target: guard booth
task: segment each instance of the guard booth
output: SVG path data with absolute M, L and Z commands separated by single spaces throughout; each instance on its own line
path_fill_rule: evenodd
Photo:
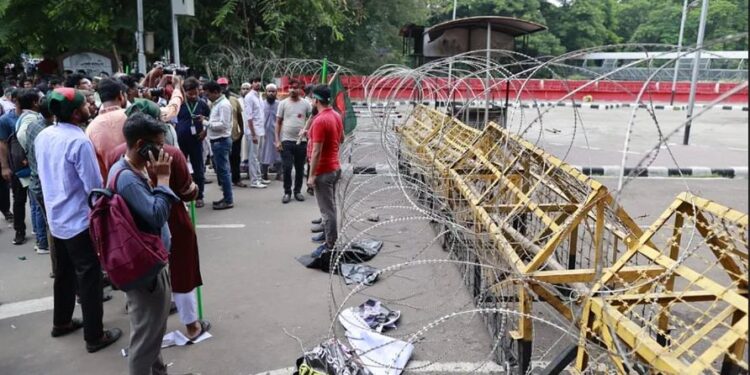
M 505 50 L 527 53 L 528 35 L 546 30 L 546 26 L 517 18 L 500 16 L 482 16 L 458 19 L 444 22 L 427 28 L 412 24 L 405 25 L 400 31 L 403 41 L 403 52 L 411 57 L 415 68 L 431 61 L 473 51 L 490 50 Z M 434 101 L 436 106 L 445 106 L 448 114 L 462 118 L 466 124 L 480 129 L 489 121 L 494 121 L 504 126 L 508 107 L 510 82 L 506 82 L 503 98 L 492 97 L 492 92 L 485 92 L 483 103 L 470 103 L 451 97 L 445 102 Z M 492 78 L 488 76 L 485 80 L 485 85 L 490 86 Z M 486 53 L 488 67 L 490 63 L 490 54 Z M 413 98 L 419 102 L 425 98 Z

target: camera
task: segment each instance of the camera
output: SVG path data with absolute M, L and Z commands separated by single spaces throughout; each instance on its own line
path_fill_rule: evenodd
M 170 64 L 163 67 L 163 70 L 165 74 L 175 74 L 179 76 L 186 77 L 188 74 L 189 67 L 185 66 L 179 66 L 174 64 Z
M 151 97 L 162 97 L 164 93 L 164 88 L 151 88 L 147 90 L 149 90 L 149 93 Z

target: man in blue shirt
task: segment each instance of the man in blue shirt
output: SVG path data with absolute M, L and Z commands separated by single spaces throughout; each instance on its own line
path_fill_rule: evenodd
M 16 89 L 14 93 L 16 105 L 16 109 L 9 113 L 0 117 L 0 160 L 5 163 L 2 169 L 2 177 L 11 187 L 13 199 L 13 206 L 14 218 L 13 225 L 15 233 L 12 243 L 16 245 L 21 245 L 26 242 L 25 208 L 27 200 L 27 191 L 17 176 L 13 172 L 8 163 L 10 150 L 9 139 L 16 131 L 16 126 L 21 113 L 28 109 L 21 106 L 21 96 L 31 96 L 38 99 L 35 93 L 31 92 L 27 89 Z
M 186 158 L 188 158 L 192 168 L 192 176 L 194 181 L 197 185 L 199 190 L 198 196 L 196 200 L 196 207 L 203 207 L 205 179 L 204 174 L 205 169 L 203 151 L 203 142 L 206 137 L 206 130 L 201 121 L 208 118 L 210 114 L 210 109 L 207 103 L 199 97 L 199 92 L 200 84 L 197 79 L 191 77 L 185 80 L 183 84 L 186 100 L 181 106 L 177 118 L 176 130 L 178 137 L 178 141 L 179 147 Z
M 7 145 L 6 141 L 13 131 L 17 118 L 15 108 L 8 108 L 0 118 L 0 171 L 2 171 L 2 175 L 0 179 L 0 210 L 8 222 L 13 222 L 14 216 L 10 209 L 10 183 L 12 174 L 9 167 L 7 157 Z M 10 89 L 9 95 L 11 103 L 15 106 L 17 99 L 17 89 Z
M 125 200 L 136 224 L 141 231 L 154 234 L 160 234 L 166 250 L 171 250 L 171 236 L 167 222 L 170 215 L 172 205 L 181 201 L 169 187 L 172 157 L 163 150 L 166 128 L 156 120 L 148 115 L 139 112 L 129 116 L 123 129 L 128 149 L 124 157 L 111 167 L 108 176 L 108 186 L 115 184 L 116 192 Z M 170 309 L 171 283 L 168 268 L 164 267 L 144 285 L 126 291 L 132 330 L 128 358 L 129 371 L 130 375 L 147 374 L 167 374 L 167 369 L 160 354 L 162 338 L 165 333 Z M 156 176 L 155 184 L 150 180 L 149 175 Z
M 50 231 L 53 237 L 57 261 L 53 291 L 54 300 L 52 337 L 64 335 L 83 327 L 87 352 L 95 352 L 115 342 L 123 332 L 116 328 L 104 331 L 102 323 L 102 271 L 89 232 L 89 219 L 88 194 L 93 188 L 102 188 L 102 180 L 93 146 L 81 127 L 89 118 L 88 105 L 83 94 L 72 88 L 59 88 L 48 94 L 48 109 L 57 117 L 58 123 L 41 131 L 34 141 L 36 164 Z M 75 306 L 76 285 L 80 299 L 83 321 L 72 318 Z

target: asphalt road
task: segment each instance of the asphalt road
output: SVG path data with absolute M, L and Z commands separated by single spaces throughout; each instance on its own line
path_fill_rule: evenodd
M 370 264 L 378 268 L 395 267 L 372 287 L 345 299 L 350 290 L 339 277 L 302 267 L 294 257 L 310 252 L 316 246 L 310 240 L 309 221 L 318 216 L 314 199 L 282 205 L 280 182 L 275 182 L 266 190 L 236 190 L 236 208 L 219 212 L 204 208 L 198 211 L 201 262 L 205 285 L 203 291 L 205 317 L 211 321 L 213 338 L 193 346 L 163 349 L 162 353 L 172 373 L 199 372 L 203 374 L 251 374 L 280 369 L 275 374 L 287 373 L 302 350 L 300 344 L 309 350 L 332 332 L 341 336 L 340 324 L 332 324 L 332 315 L 338 307 L 356 305 L 371 297 L 382 299 L 389 307 L 403 311 L 401 325 L 390 335 L 403 339 L 420 335 L 412 360 L 442 363 L 482 364 L 487 358 L 492 340 L 478 314 L 452 315 L 472 309 L 471 299 L 456 265 L 437 262 L 413 262 L 446 259 L 446 254 L 434 240 L 435 233 L 429 223 L 408 207 L 408 199 L 383 175 L 353 177 L 347 181 L 347 227 L 342 236 L 347 241 L 359 236 L 384 240 L 383 250 Z M 125 336 L 112 346 L 96 354 L 86 354 L 81 332 L 55 340 L 49 336 L 53 314 L 49 309 L 3 318 L 10 305 L 16 310 L 31 309 L 17 304 L 23 301 L 36 301 L 43 306 L 52 294 L 49 258 L 33 253 L 33 240 L 22 246 L 11 245 L 13 231 L 0 221 L 0 263 L 3 267 L 0 277 L 0 374 L 125 374 L 128 368 L 119 350 L 127 346 L 129 327 L 122 293 L 115 292 L 113 301 L 105 303 L 104 326 L 123 328 Z M 667 207 L 679 192 L 687 190 L 744 212 L 748 211 L 748 181 L 740 179 L 635 179 L 624 188 L 621 203 L 641 225 L 648 225 Z M 731 125 L 740 135 L 724 137 L 731 147 L 744 148 L 744 161 L 747 166 L 747 126 Z M 380 162 L 376 132 L 362 141 L 369 150 L 361 162 Z M 595 147 L 612 148 L 620 141 L 602 141 L 609 132 L 602 129 Z M 218 185 L 208 185 L 206 201 L 219 199 Z M 695 126 L 696 143 L 703 139 L 707 147 L 721 147 L 699 136 L 702 132 Z M 169 318 L 168 330 L 181 329 L 176 315 Z M 367 222 L 365 216 L 371 213 L 379 214 L 380 223 Z M 617 185 L 615 179 L 600 178 L 610 189 Z M 374 130 L 371 123 L 360 122 L 361 130 Z M 611 116 L 613 112 L 599 111 L 594 116 Z M 431 325 L 450 315 L 444 323 Z M 718 129 L 722 127 L 720 118 L 714 126 Z M 651 144 L 647 138 L 638 144 Z M 435 373 L 450 373 L 444 369 Z

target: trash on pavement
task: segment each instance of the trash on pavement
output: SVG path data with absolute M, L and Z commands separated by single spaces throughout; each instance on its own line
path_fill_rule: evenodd
M 341 311 L 339 315 L 339 321 L 346 330 L 346 335 L 352 348 L 358 353 L 361 361 L 373 375 L 400 375 L 413 353 L 414 348 L 413 344 L 386 336 L 372 330 L 369 326 L 352 308 Z
M 300 375 L 372 375 L 359 358 L 354 354 L 352 350 L 334 337 L 323 342 L 296 360 L 297 371 L 292 374 Z
M 344 278 L 346 285 L 357 284 L 361 283 L 368 286 L 373 285 L 377 279 L 378 275 L 377 276 L 378 269 L 375 268 L 368 265 L 346 264 L 341 264 L 340 269 L 340 275 Z
M 400 317 L 400 311 L 391 310 L 384 305 L 383 305 L 381 301 L 374 299 L 369 299 L 357 307 L 352 307 L 355 313 L 363 320 L 367 323 L 370 328 L 378 332 L 382 332 L 385 329 L 393 329 L 397 328 L 396 323 Z

